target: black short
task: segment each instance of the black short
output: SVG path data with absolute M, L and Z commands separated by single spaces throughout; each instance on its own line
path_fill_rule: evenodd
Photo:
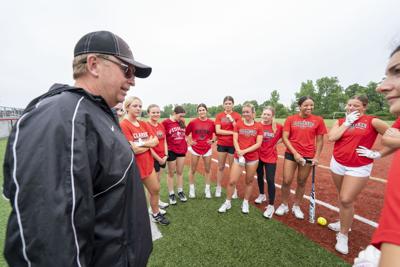
M 289 153 L 290 152 L 285 152 L 285 154 L 284 158 L 288 160 L 290 160 L 296 162 L 296 161 L 293 154 Z M 306 160 L 309 160 L 313 158 L 310 157 L 302 157 Z
M 222 152 L 232 154 L 234 154 L 235 150 L 236 149 L 232 146 L 227 146 L 217 145 L 217 150 L 218 152 Z
M 159 172 L 161 168 L 165 168 L 166 167 L 166 163 L 162 164 L 164 165 L 160 165 L 160 163 L 156 160 L 154 160 L 154 168 L 156 172 Z
M 180 157 L 184 157 L 187 155 L 185 154 L 179 154 L 172 151 L 168 150 L 168 156 L 167 161 L 175 161 L 176 159 L 176 158 Z

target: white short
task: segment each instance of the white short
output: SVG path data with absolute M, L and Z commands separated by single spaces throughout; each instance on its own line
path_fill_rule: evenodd
M 346 175 L 356 177 L 369 177 L 371 173 L 373 165 L 373 163 L 366 165 L 358 167 L 348 167 L 341 164 L 336 161 L 332 155 L 332 158 L 330 164 L 330 168 L 333 173 L 343 176 Z
M 245 165 L 253 165 L 258 164 L 259 160 L 255 160 L 251 161 L 246 160 Z M 234 162 L 240 165 L 239 160 L 238 158 L 234 158 Z
M 204 154 L 203 155 L 199 154 L 193 150 L 191 146 L 189 146 L 188 149 L 189 152 L 193 155 L 201 157 L 207 157 L 212 155 L 212 148 L 211 148 Z

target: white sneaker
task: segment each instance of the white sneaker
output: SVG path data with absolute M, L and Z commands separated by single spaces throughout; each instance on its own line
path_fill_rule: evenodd
M 195 188 L 194 187 L 190 187 L 189 192 L 189 198 L 195 198 Z
M 338 234 L 337 232 L 336 238 L 337 242 L 335 246 L 335 249 L 342 254 L 347 255 L 348 253 L 348 236 L 345 235 L 339 232 Z
M 292 213 L 294 214 L 297 219 L 304 219 L 304 213 L 303 213 L 298 205 L 293 205 L 292 209 Z
M 271 219 L 274 213 L 275 209 L 273 205 L 268 205 L 266 208 L 264 213 L 263 214 L 264 217 L 268 219 Z
M 165 215 L 167 213 L 166 210 L 159 208 L 159 211 L 161 215 Z M 149 214 L 153 215 L 153 213 L 151 207 L 149 207 L 148 212 L 149 210 Z
M 231 203 L 226 201 L 222 204 L 222 205 L 218 210 L 219 213 L 224 213 L 228 210 L 231 209 Z
M 266 195 L 264 194 L 260 194 L 255 200 L 254 202 L 257 204 L 261 204 L 261 203 L 266 201 Z
M 283 215 L 288 213 L 289 211 L 289 207 L 286 205 L 282 203 L 275 212 L 275 214 L 279 216 L 283 216 Z
M 169 204 L 160 200 L 159 201 L 159 208 L 164 209 L 170 206 L 169 205 Z
M 235 187 L 234 192 L 232 196 L 232 199 L 237 199 L 238 197 L 237 190 Z
M 338 232 L 340 231 L 340 221 L 339 221 L 332 223 L 328 224 L 328 228 L 333 231 Z M 350 233 L 351 229 L 351 227 L 349 230 Z
M 243 201 L 242 204 L 242 213 L 247 214 L 249 213 L 249 205 L 248 201 Z
M 210 189 L 205 189 L 205 196 L 208 200 L 209 199 L 211 198 L 211 194 Z
M 216 189 L 215 193 L 215 197 L 221 197 L 221 193 L 222 189 L 221 191 L 221 186 L 217 186 Z

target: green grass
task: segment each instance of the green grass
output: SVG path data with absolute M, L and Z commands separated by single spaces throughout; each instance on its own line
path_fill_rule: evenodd
M 164 237 L 155 241 L 153 251 L 148 266 L 349 266 L 343 260 L 297 232 L 276 220 L 267 220 L 263 218 L 261 211 L 251 206 L 249 215 L 242 214 L 240 207 L 241 201 L 236 200 L 232 201 L 232 209 L 225 214 L 219 214 L 217 210 L 224 200 L 224 197 L 220 198 L 205 199 L 203 195 L 204 187 L 201 176 L 197 176 L 196 199 L 189 199 L 187 203 L 178 202 L 176 206 L 172 206 L 167 209 L 167 217 L 172 223 L 168 226 L 158 226 Z M 161 196 L 163 200 L 167 200 L 166 180 L 163 176 Z
M 158 226 L 164 237 L 154 242 L 154 249 L 147 266 L 294 266 L 347 266 L 346 262 L 278 221 L 264 219 L 260 211 L 251 206 L 249 215 L 243 215 L 240 210 L 240 201 L 233 201 L 232 209 L 226 214 L 218 214 L 217 210 L 222 203 L 224 198 L 204 199 L 202 192 L 204 187 L 203 177 L 197 175 L 197 199 L 190 200 L 186 203 L 178 203 L 177 206 L 169 207 L 167 215 L 171 222 L 170 226 Z M 7 220 L 10 212 L 10 206 L 7 200 L 0 199 L 0 266 L 7 266 L 3 257 L 4 241 Z M 3 165 L 6 139 L 1 139 L 0 144 L 0 181 L 3 185 Z M 162 183 L 162 200 L 167 201 L 166 180 L 163 176 Z M 187 174 L 185 184 L 187 185 Z
M 10 205 L 8 201 L 1 197 L 0 200 L 0 254 L 1 252 L 0 261 L 0 266 L 7 266 L 6 262 L 3 255 L 5 238 L 6 228 L 7 222 L 11 209 Z M 7 139 L 0 139 L 0 181 L 1 187 L 3 184 L 3 167 L 4 157 L 7 141 Z

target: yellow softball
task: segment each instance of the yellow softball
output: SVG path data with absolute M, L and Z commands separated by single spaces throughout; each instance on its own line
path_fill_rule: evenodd
M 323 217 L 318 217 L 317 221 L 319 225 L 324 226 L 327 224 L 327 220 Z

